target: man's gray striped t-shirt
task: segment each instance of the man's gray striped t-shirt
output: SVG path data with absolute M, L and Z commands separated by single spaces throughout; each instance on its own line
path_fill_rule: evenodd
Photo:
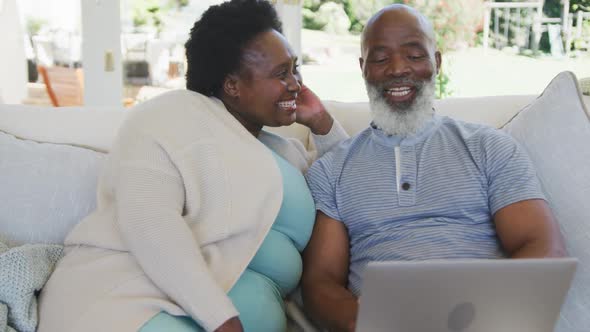
M 404 138 L 389 136 L 378 129 L 370 127 L 351 139 L 343 142 L 314 163 L 307 173 L 307 179 L 318 210 L 346 225 L 350 240 L 350 258 L 349 289 L 359 296 L 363 269 L 369 261 L 445 259 L 454 258 L 497 258 L 503 256 L 492 219 L 498 210 L 510 204 L 527 199 L 545 199 L 535 172 L 527 155 L 509 135 L 490 127 L 462 122 L 446 117 L 435 116 L 417 135 Z

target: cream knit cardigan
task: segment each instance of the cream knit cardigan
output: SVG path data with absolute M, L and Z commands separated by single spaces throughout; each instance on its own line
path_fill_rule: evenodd
M 189 91 L 183 90 L 166 93 L 140 105 L 124 124 L 112 149 L 104 173 L 99 181 L 97 210 L 78 225 L 67 237 L 66 245 L 99 248 L 129 253 L 129 262 L 124 264 L 126 280 L 133 276 L 132 284 L 126 281 L 125 289 L 149 289 L 144 300 L 151 305 L 140 313 L 114 305 L 104 307 L 114 312 L 104 312 L 102 323 L 118 315 L 122 321 L 142 323 L 161 310 L 179 315 L 188 314 L 207 330 L 212 330 L 238 313 L 226 294 L 250 262 L 277 216 L 282 200 L 282 181 L 280 172 L 269 149 L 246 130 L 225 108 L 221 101 Z M 285 139 L 263 131 L 259 139 L 304 172 L 313 159 L 298 141 Z M 320 154 L 347 135 L 336 121 L 329 135 L 314 137 Z M 74 324 L 86 330 L 102 320 L 96 318 Z M 104 278 L 87 275 L 87 284 L 105 283 Z M 56 281 L 47 286 L 69 284 Z

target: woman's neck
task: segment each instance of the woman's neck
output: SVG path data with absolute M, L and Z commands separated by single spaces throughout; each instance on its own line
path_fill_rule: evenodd
M 233 106 L 231 102 L 228 102 L 222 98 L 220 98 L 229 113 L 247 130 L 255 137 L 258 137 L 262 129 L 263 125 L 254 124 L 242 116 L 241 112 L 237 111 L 235 107 Z

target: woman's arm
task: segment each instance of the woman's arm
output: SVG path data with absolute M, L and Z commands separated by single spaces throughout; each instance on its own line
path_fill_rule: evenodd
M 332 116 L 325 108 L 317 95 L 303 84 L 297 100 L 297 122 L 311 129 L 313 139 L 317 149 L 317 154 L 312 159 L 318 158 L 331 149 L 335 145 L 341 141 L 347 139 L 349 136 L 339 123 Z
M 146 135 L 128 133 L 122 137 L 123 141 L 118 154 L 121 159 L 118 169 L 115 197 L 117 217 L 120 233 L 129 250 L 151 281 L 181 307 L 207 331 L 215 330 L 225 322 L 238 315 L 237 311 L 223 289 L 215 281 L 209 270 L 191 230 L 182 216 L 185 202 L 184 187 L 180 174 L 164 149 L 150 137 Z M 240 331 L 238 329 L 226 331 Z

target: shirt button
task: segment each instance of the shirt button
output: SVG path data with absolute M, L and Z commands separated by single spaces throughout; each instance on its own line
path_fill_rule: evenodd
M 410 184 L 406 182 L 402 184 L 402 189 L 407 191 L 408 190 L 409 190 L 411 186 L 410 185 Z

